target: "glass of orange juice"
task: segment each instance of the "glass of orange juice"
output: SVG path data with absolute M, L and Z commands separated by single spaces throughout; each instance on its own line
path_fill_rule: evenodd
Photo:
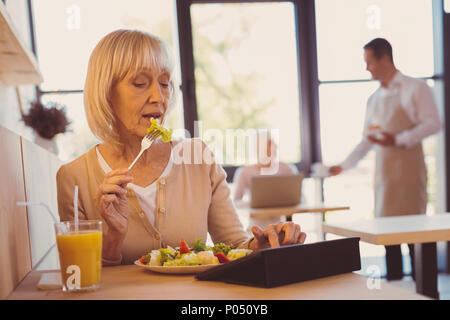
M 74 221 L 59 222 L 55 224 L 56 239 L 59 255 L 63 290 L 69 292 L 95 290 L 99 288 L 101 283 L 101 271 L 102 263 L 101 259 L 102 253 L 102 222 L 98 220 L 80 220 L 77 227 Z

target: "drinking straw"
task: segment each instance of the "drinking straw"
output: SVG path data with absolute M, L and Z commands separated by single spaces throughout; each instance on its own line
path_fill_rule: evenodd
M 79 226 L 78 217 L 78 185 L 75 185 L 74 198 L 74 210 L 75 228 L 75 232 L 78 232 L 78 224 Z

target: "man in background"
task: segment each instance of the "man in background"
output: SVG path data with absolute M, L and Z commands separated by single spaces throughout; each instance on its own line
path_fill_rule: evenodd
M 251 181 L 253 177 L 264 175 L 284 175 L 299 174 L 297 167 L 292 164 L 285 163 L 278 160 L 278 147 L 271 135 L 259 134 L 257 136 L 257 163 L 241 167 L 237 169 L 233 178 L 233 184 L 235 185 L 235 189 L 233 197 L 236 205 L 238 207 L 245 203 L 244 198 L 247 195 L 250 199 L 251 187 Z M 279 217 L 269 218 L 249 218 L 249 228 L 254 225 L 264 228 L 271 224 L 276 224 L 281 221 Z M 261 148 L 263 144 L 266 144 L 266 148 Z
M 423 139 L 440 131 L 441 125 L 437 108 L 431 90 L 424 81 L 412 78 L 401 73 L 394 65 L 391 45 L 386 39 L 377 38 L 364 45 L 364 57 L 368 71 L 372 74 L 372 79 L 380 82 L 380 86 L 368 99 L 363 136 L 362 140 L 341 164 L 330 167 L 330 175 L 339 175 L 342 171 L 353 167 L 374 147 L 376 152 L 375 183 L 375 217 L 395 216 L 417 214 L 425 214 L 427 205 L 427 175 L 422 144 Z M 401 279 L 403 275 L 402 257 L 400 245 L 386 246 L 386 264 L 388 280 Z M 413 245 L 409 245 L 412 268 L 414 277 L 414 250 Z

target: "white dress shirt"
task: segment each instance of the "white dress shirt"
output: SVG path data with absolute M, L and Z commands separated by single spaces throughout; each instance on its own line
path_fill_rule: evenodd
M 400 102 L 406 113 L 412 122 L 416 124 L 413 128 L 401 132 L 396 135 L 396 146 L 400 147 L 409 148 L 421 142 L 425 138 L 440 131 L 442 126 L 439 115 L 431 88 L 422 80 L 403 75 L 399 70 L 386 88 L 380 87 L 369 98 L 367 104 L 366 116 L 364 126 L 364 131 L 362 140 L 341 164 L 341 167 L 345 170 L 353 167 L 370 151 L 374 144 L 369 141 L 365 134 L 366 129 L 373 124 L 372 113 L 377 104 L 378 100 L 385 95 L 396 94 L 400 94 Z
M 157 190 L 156 181 L 151 184 L 145 187 L 139 186 L 129 182 L 128 186 L 132 188 L 136 195 L 141 206 L 143 210 L 147 215 L 153 226 L 156 218 L 154 214 L 156 205 L 156 194 Z M 105 174 L 112 170 L 99 151 L 98 146 L 96 149 L 97 156 L 100 166 L 103 170 Z M 167 165 L 160 177 L 166 177 L 170 172 L 173 164 L 172 155 L 172 151 Z

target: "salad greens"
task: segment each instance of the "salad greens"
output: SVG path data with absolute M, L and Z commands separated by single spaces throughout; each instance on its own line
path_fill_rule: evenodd
M 153 133 L 154 132 L 158 132 L 160 135 L 161 140 L 164 142 L 170 142 L 171 140 L 172 133 L 172 129 L 167 129 L 160 125 L 156 119 L 152 118 L 149 120 L 151 121 L 151 125 L 147 130 L 147 134 Z
M 212 250 L 214 253 L 223 252 L 225 256 L 233 249 L 232 245 L 230 246 L 223 243 L 216 243 L 212 248 Z
M 176 250 L 169 246 L 168 248 L 163 249 L 159 249 L 160 255 L 160 262 L 163 263 L 175 259 L 177 252 L 176 254 Z
M 223 243 L 218 243 L 211 247 L 202 242 L 201 238 L 197 238 L 192 247 L 188 247 L 186 242 L 182 239 L 180 242 L 180 247 L 174 248 L 170 247 L 154 250 L 138 259 L 143 264 L 153 266 L 183 266 L 204 265 L 225 263 L 245 256 L 253 252 L 252 250 L 246 249 L 233 249 L 233 245 L 227 245 Z

